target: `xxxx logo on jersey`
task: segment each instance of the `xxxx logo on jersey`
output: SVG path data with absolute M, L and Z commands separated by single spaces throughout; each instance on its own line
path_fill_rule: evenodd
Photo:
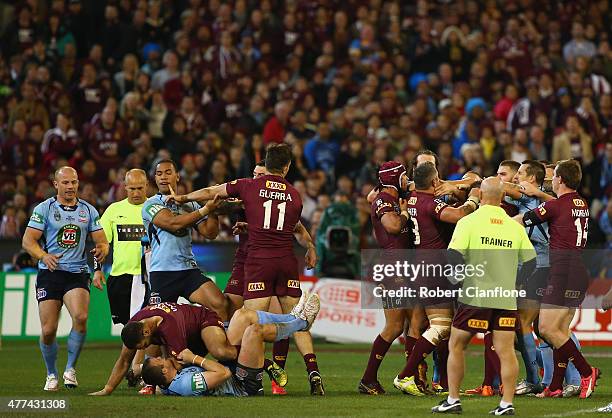
M 60 247 L 69 249 L 77 247 L 79 243 L 81 235 L 81 230 L 79 226 L 72 224 L 68 224 L 61 227 L 58 232 L 57 239 L 57 243 Z

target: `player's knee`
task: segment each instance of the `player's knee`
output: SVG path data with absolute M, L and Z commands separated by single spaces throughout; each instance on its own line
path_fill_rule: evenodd
M 428 329 L 423 333 L 423 337 L 436 346 L 442 341 L 448 339 L 450 335 L 450 324 L 452 320 L 449 317 L 447 321 L 443 321 L 432 323 Z
M 41 337 L 42 341 L 46 344 L 50 344 L 55 339 L 57 330 L 57 324 L 53 324 L 49 323 L 51 324 L 43 324 L 41 327 Z
M 263 329 L 261 325 L 257 324 L 252 324 L 246 328 L 243 338 L 243 339 L 247 341 L 250 340 L 262 340 L 263 338 Z
M 236 321 L 242 323 L 257 323 L 257 316 L 255 312 L 243 306 L 235 312 L 233 317 L 232 318 L 233 321 Z
M 73 318 L 73 323 L 74 325 L 80 327 L 78 328 L 82 328 L 86 327 L 86 325 L 88 317 L 88 313 L 86 312 L 77 312 L 77 313 L 73 315 L 72 320 Z
M 403 333 L 403 323 L 392 321 L 394 322 L 387 322 L 381 334 L 384 334 L 383 337 L 388 337 L 384 340 L 392 341 Z

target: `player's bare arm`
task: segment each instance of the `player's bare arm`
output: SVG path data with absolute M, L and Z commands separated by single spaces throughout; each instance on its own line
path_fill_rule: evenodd
M 213 199 L 209 200 L 205 206 L 195 211 L 188 213 L 174 216 L 170 210 L 166 208 L 159 211 L 153 219 L 153 223 L 158 227 L 167 231 L 174 233 L 182 229 L 190 227 L 198 221 L 214 211 L 217 207 L 220 201 L 220 197 L 218 195 Z
M 221 198 L 227 198 L 228 196 L 226 189 L 226 183 L 223 184 L 209 187 L 193 191 L 185 195 L 177 195 L 171 188 L 171 194 L 166 197 L 167 201 L 174 201 L 178 203 L 184 203 L 194 201 L 207 201 L 213 199 L 217 195 Z
M 110 395 L 116 387 L 120 384 L 129 368 L 136 353 L 137 349 L 129 349 L 123 344 L 120 355 L 113 368 L 110 377 L 102 390 L 95 392 L 89 394 L 92 395 L 99 396 Z
M 388 212 L 383 215 L 381 219 L 381 222 L 386 232 L 390 234 L 396 235 L 400 234 L 402 229 L 405 227 L 409 220 L 409 215 L 407 211 L 407 201 L 404 199 L 400 199 L 401 215 L 393 212 Z
M 43 231 L 33 228 L 27 227 L 22 240 L 22 248 L 36 260 L 40 260 L 48 267 L 50 271 L 54 271 L 57 267 L 62 254 L 49 254 L 44 251 L 39 244 L 39 241 L 42 237 Z
M 229 379 L 232 375 L 231 371 L 216 361 L 211 359 L 207 359 L 193 353 L 189 349 L 185 349 L 179 354 L 178 359 L 184 364 L 193 365 L 198 366 L 206 370 L 203 375 L 207 385 L 208 389 L 214 389 Z
M 505 194 L 513 199 L 517 200 L 521 198 L 521 197 L 524 192 L 524 187 L 518 184 L 509 182 L 504 182 L 503 185 Z
M 470 195 L 464 204 L 458 207 L 454 207 L 448 206 L 443 209 L 440 215 L 440 220 L 447 223 L 456 223 L 462 218 L 470 214 L 475 211 L 478 207 L 480 201 L 479 196 L 479 188 L 474 188 L 470 191 Z
M 103 263 L 107 256 L 109 252 L 109 244 L 103 229 L 97 231 L 91 232 L 91 237 L 95 244 L 95 248 L 90 251 L 96 259 L 98 263 Z
M 203 235 L 206 239 L 213 240 L 218 236 L 219 230 L 219 222 L 218 217 L 215 212 L 210 214 L 209 214 L 208 218 L 202 222 L 197 225 L 197 229 L 199 233 Z
M 526 181 L 520 183 L 520 185 L 523 189 L 523 193 L 529 196 L 535 197 L 543 202 L 549 201 L 554 199 L 554 197 L 543 191 L 534 185 Z
M 317 262 L 317 256 L 316 252 L 315 245 L 307 229 L 303 225 L 299 220 L 294 229 L 294 235 L 296 239 L 301 246 L 306 249 L 305 261 L 308 269 L 311 269 L 315 267 Z

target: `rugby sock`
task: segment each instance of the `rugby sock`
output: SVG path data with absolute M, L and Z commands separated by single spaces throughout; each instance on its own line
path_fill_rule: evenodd
M 67 345 L 68 357 L 66 366 L 66 370 L 75 367 L 77 361 L 86 337 L 86 333 L 81 333 L 72 329 L 69 334 L 67 341 Z
M 407 359 L 409 358 L 417 340 L 416 338 L 406 335 L 405 338 L 405 345 L 404 343 L 405 349 L 405 358 Z
M 553 350 L 547 342 L 542 341 L 539 346 L 539 350 L 541 355 L 542 361 L 542 365 L 544 370 L 544 374 L 542 380 L 542 384 L 545 386 L 550 386 L 552 379 L 554 369 Z
M 523 341 L 521 352 L 525 366 L 526 372 L 526 378 L 528 382 L 535 384 L 539 383 L 539 367 L 538 369 L 536 354 L 537 350 L 534 339 L 533 335 L 530 331 L 529 333 L 522 335 L 522 343 Z
M 484 335 L 485 351 L 485 374 L 483 382 L 483 386 L 495 386 L 495 379 L 499 376 L 500 366 L 500 362 L 499 358 L 496 353 L 493 346 L 493 337 L 492 333 L 488 333 Z
M 435 346 L 429 341 L 425 337 L 420 337 L 416 342 L 408 359 L 404 368 L 398 376 L 401 379 L 411 376 L 415 376 L 415 378 L 418 378 L 417 373 L 419 363 L 424 360 L 427 356 L 429 354 L 434 350 Z
M 572 384 L 570 385 L 580 386 L 581 382 L 581 378 L 580 374 L 573 363 L 574 362 L 569 362 L 566 371 L 565 378 L 566 384 Z M 570 337 L 576 346 L 578 350 L 582 350 L 580 344 L 574 333 L 572 332 Z
M 288 353 L 289 347 L 289 339 L 284 339 L 279 341 L 274 342 L 272 352 L 273 350 L 273 359 L 281 368 L 285 368 L 286 358 Z
M 287 338 L 294 333 L 305 329 L 308 325 L 307 321 L 290 315 L 294 320 L 287 322 L 282 322 L 274 324 L 277 330 L 275 341 L 279 341 Z
M 281 323 L 285 323 L 290 322 L 296 319 L 296 317 L 292 315 L 288 314 L 278 314 L 262 311 L 256 311 L 258 318 L 258 323 L 262 325 L 266 324 Z
M 549 390 L 552 391 L 563 389 L 562 387 L 568 360 L 568 356 L 565 354 L 566 350 L 558 349 L 553 349 L 553 359 L 554 369 L 553 373 L 552 380 L 549 386 Z
M 47 375 L 53 374 L 58 378 L 58 373 L 57 369 L 56 364 L 58 349 L 58 345 L 57 341 L 55 341 L 49 345 L 44 344 L 42 341 L 39 341 L 39 345 L 46 367 L 47 371 Z
M 449 340 L 443 340 L 439 342 L 436 350 L 437 352 L 437 361 L 439 373 L 439 377 L 438 381 L 441 386 L 446 389 L 448 388 L 448 380 L 447 365 L 449 353 L 448 344 Z
M 540 344 L 537 348 L 536 353 L 536 359 L 538 366 L 538 367 L 543 368 L 543 362 L 541 350 L 541 342 Z
M 361 381 L 368 383 L 373 383 L 377 381 L 377 373 L 381 363 L 384 357 L 391 345 L 391 343 L 384 340 L 382 336 L 378 335 L 373 344 L 367 366 Z
M 564 359 L 568 359 L 567 362 L 572 361 L 582 377 L 586 377 L 590 376 L 592 372 L 591 367 L 576 346 L 576 345 L 572 339 L 568 339 L 558 350 L 558 351 L 562 352 Z
M 310 353 L 303 356 L 303 357 L 306 367 L 307 372 L 310 376 L 310 373 L 315 372 L 319 372 L 318 364 L 317 361 L 316 356 L 314 353 Z
M 432 382 L 436 382 L 439 383 L 440 379 L 440 367 L 438 351 L 439 351 L 437 346 L 432 353 L 433 367 L 433 369 Z M 442 343 L 441 341 L 438 346 Z

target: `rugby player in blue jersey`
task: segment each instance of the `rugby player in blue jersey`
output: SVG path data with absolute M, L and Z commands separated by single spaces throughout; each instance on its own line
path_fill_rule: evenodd
M 93 206 L 77 197 L 79 183 L 77 171 L 70 167 L 61 167 L 54 174 L 54 186 L 57 190 L 57 195 L 42 202 L 34 208 L 22 240 L 22 246 L 38 263 L 39 270 L 36 283 L 36 290 L 41 328 L 40 347 L 47 371 L 47 376 L 44 391 L 58 391 L 58 373 L 56 365 L 58 349 L 56 334 L 62 305 L 65 305 L 72 319 L 72 328 L 67 339 L 68 359 L 63 375 L 64 383 L 67 388 L 78 387 L 75 366 L 85 339 L 89 305 L 90 269 L 87 263 L 86 239 L 90 235 L 96 246 L 91 252 L 98 264 L 103 262 L 109 251 L 109 245 L 99 220 L 99 214 Z
M 165 196 L 173 193 L 180 179 L 175 163 L 171 160 L 162 160 L 155 166 L 155 179 L 159 192 L 145 201 L 142 211 L 143 223 L 151 245 L 151 261 L 149 274 L 151 290 L 150 303 L 175 302 L 181 296 L 193 303 L 197 303 L 215 311 L 223 321 L 227 321 L 227 301 L 217 286 L 199 270 L 192 251 L 191 227 L 196 228 L 205 238 L 214 239 L 218 233 L 218 219 L 214 212 L 218 205 L 219 200 L 209 200 L 204 207 L 195 202 L 180 204 L 174 202 L 168 203 Z

